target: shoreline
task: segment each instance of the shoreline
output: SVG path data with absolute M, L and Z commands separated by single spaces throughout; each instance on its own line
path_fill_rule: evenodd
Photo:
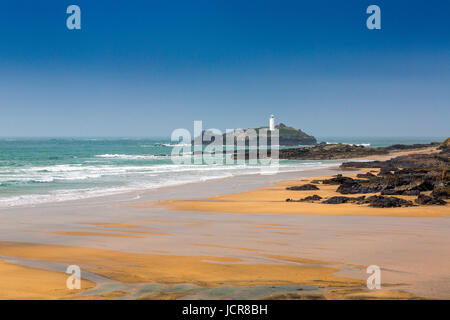
M 450 217 L 422 217 L 346 216 L 282 214 L 218 214 L 209 212 L 173 210 L 162 206 L 138 206 L 160 200 L 199 200 L 226 193 L 230 194 L 243 193 L 292 179 L 312 179 L 318 176 L 336 174 L 340 169 L 334 168 L 275 174 L 271 176 L 247 175 L 146 191 L 139 198 L 122 195 L 72 203 L 67 202 L 29 208 L 17 208 L 0 211 L 0 217 L 4 223 L 0 228 L 0 263 L 12 262 L 22 270 L 10 271 L 26 279 L 39 270 L 53 271 L 45 275 L 60 293 L 56 298 L 69 299 L 185 299 L 224 298 L 317 299 L 413 299 L 419 297 L 447 299 L 450 285 L 446 278 L 450 260 L 438 249 L 450 242 L 447 228 Z M 78 264 L 85 272 L 99 276 L 94 279 L 96 286 L 74 296 L 66 295 L 64 269 L 52 269 L 54 265 Z M 383 269 L 383 290 L 375 292 L 365 288 L 366 265 L 377 264 Z M 26 281 L 15 283 L 17 298 L 30 298 L 23 291 Z M 187 290 L 176 293 L 180 285 Z M 144 295 L 142 290 L 151 290 L 150 294 Z M 222 290 L 227 294 L 217 296 Z M 419 256 L 424 259 L 412 259 Z
M 233 179 L 260 176 L 273 177 L 275 181 L 281 181 L 285 179 L 283 176 L 288 175 L 314 174 L 321 174 L 318 172 L 326 172 L 329 170 L 338 170 L 339 163 L 333 163 L 328 165 L 322 164 L 323 168 L 318 168 L 299 170 L 284 171 L 266 175 L 259 173 L 248 173 L 223 177 L 214 178 L 198 181 L 191 181 L 183 183 L 152 188 L 146 188 L 120 192 L 113 194 L 100 195 L 83 198 L 58 201 L 53 201 L 31 204 L 0 207 L 0 213 L 9 210 L 33 208 L 41 208 L 71 205 L 78 206 L 86 203 L 90 204 L 100 204 L 114 202 L 134 202 L 146 197 L 147 194 L 170 191 L 172 190 L 183 189 L 193 186 L 198 186 L 204 184 L 214 184 Z M 272 179 L 264 179 L 268 181 Z
M 0 206 L 0 212 L 16 208 L 29 208 L 53 206 L 68 204 L 78 205 L 82 202 L 108 201 L 130 201 L 139 199 L 145 193 L 154 191 L 163 190 L 167 188 L 174 188 L 192 185 L 193 184 L 204 183 L 210 181 L 218 181 L 226 179 L 231 179 L 238 176 L 249 176 L 260 175 L 260 173 L 245 173 L 243 174 L 233 175 L 225 177 L 220 177 L 208 179 L 200 181 L 191 181 L 183 183 L 151 188 L 145 188 L 132 190 L 118 191 L 115 193 L 91 196 L 73 199 L 57 200 L 53 200 L 33 203 L 8 206 Z M 330 169 L 338 165 L 343 162 L 348 161 L 377 160 L 385 160 L 393 157 L 407 154 L 411 154 L 423 152 L 436 152 L 436 147 L 427 147 L 429 148 L 416 149 L 409 151 L 399 151 L 391 152 L 387 155 L 370 156 L 358 157 L 346 159 L 320 160 L 310 160 L 313 161 L 321 161 L 325 162 L 332 161 L 335 163 L 329 165 L 323 164 L 324 168 L 319 168 L 300 170 L 290 170 L 276 173 L 273 175 L 286 174 L 296 174 L 307 171 L 317 171 Z M 307 161 L 305 160 L 297 160 L 299 161 Z M 297 161 L 295 160 L 288 160 L 291 161 Z
M 332 178 L 332 175 L 318 175 L 299 180 L 282 180 L 247 192 L 231 193 L 224 193 L 200 200 L 170 200 L 153 203 L 143 204 L 138 207 L 164 206 L 172 210 L 243 214 L 295 214 L 341 216 L 377 216 L 400 217 L 443 217 L 450 216 L 450 206 L 419 206 L 396 208 L 372 208 L 367 206 L 351 204 L 325 204 L 314 202 L 294 202 L 286 203 L 287 199 L 295 199 L 318 195 L 324 199 L 343 195 L 335 191 L 336 185 L 321 185 L 317 190 L 307 191 L 289 191 L 285 189 L 301 184 L 309 184 L 315 180 L 323 180 Z M 439 152 L 436 147 L 415 150 L 394 152 L 384 156 L 372 156 L 353 159 L 347 161 L 379 161 L 388 160 L 399 156 Z M 370 169 L 342 169 L 335 167 L 336 172 L 355 179 L 357 173 L 374 171 Z M 413 201 L 416 196 L 400 196 L 397 198 Z M 360 197 L 366 194 L 353 194 L 352 197 Z M 377 196 L 380 192 L 369 194 Z

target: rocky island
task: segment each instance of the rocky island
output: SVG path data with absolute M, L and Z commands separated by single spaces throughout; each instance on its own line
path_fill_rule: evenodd
M 315 137 L 304 132 L 300 129 L 293 128 L 282 123 L 279 124 L 274 127 L 279 130 L 279 145 L 284 146 L 307 146 L 316 145 L 317 141 Z M 234 135 L 234 141 L 236 145 L 239 140 L 245 140 L 248 145 L 248 137 L 246 136 L 248 130 L 254 130 L 258 136 L 261 129 L 267 129 L 267 144 L 270 144 L 270 136 L 271 132 L 268 127 L 259 127 L 257 128 L 250 128 L 239 132 L 236 130 L 229 133 L 228 134 Z M 207 145 L 216 140 L 213 133 L 207 130 L 202 133 L 203 137 L 202 141 L 203 145 Z M 227 133 L 224 133 L 222 137 L 223 144 L 225 144 L 227 140 L 226 139 Z

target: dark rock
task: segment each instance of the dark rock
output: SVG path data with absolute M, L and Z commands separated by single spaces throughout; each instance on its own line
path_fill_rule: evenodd
M 446 205 L 446 203 L 444 200 L 436 198 L 420 194 L 416 200 L 415 198 L 415 203 L 419 204 L 420 205 Z
M 377 184 L 371 185 L 363 185 L 357 182 L 352 182 L 348 183 L 343 183 L 337 188 L 336 192 L 338 192 L 342 194 L 350 194 L 369 193 L 376 193 L 382 190 L 384 188 L 383 187 Z
M 401 190 L 390 189 L 386 189 L 386 190 L 381 191 L 381 195 L 402 195 L 403 193 L 403 191 Z
M 393 207 L 402 207 L 413 206 L 413 203 L 410 201 L 395 197 L 390 197 L 378 196 L 374 195 L 367 198 L 363 201 L 360 203 L 368 203 L 370 207 L 384 208 Z
M 307 190 L 318 190 L 320 189 L 316 186 L 312 184 L 304 184 L 304 185 L 288 187 L 285 189 L 288 190 L 302 191 Z
M 342 176 L 342 174 L 337 174 L 336 177 L 329 179 L 322 180 L 322 184 L 338 185 L 344 183 L 351 183 L 359 181 L 352 178 Z
M 450 138 L 447 138 L 438 148 L 438 149 L 445 150 L 450 148 Z
M 357 168 L 386 168 L 385 170 L 393 168 L 437 168 L 448 167 L 449 163 L 449 155 L 443 151 L 439 153 L 419 154 L 413 154 L 401 156 L 396 157 L 392 159 L 384 161 L 376 161 L 364 162 L 360 161 L 350 162 L 344 162 L 341 166 L 342 169 Z
M 326 200 L 322 201 L 322 203 L 327 204 L 338 204 L 350 202 L 357 202 L 357 203 L 364 200 L 365 198 L 365 196 L 357 197 L 351 198 L 353 197 L 338 196 L 334 196 L 332 197 L 331 197 Z
M 314 195 L 312 196 L 308 196 L 304 198 L 299 200 L 299 201 L 303 202 L 312 201 L 318 201 L 322 199 L 322 197 L 318 195 Z
M 318 201 L 322 199 L 323 198 L 317 195 L 312 195 L 314 196 L 308 196 L 302 199 L 296 200 L 289 198 L 284 201 L 288 202 L 309 202 Z
M 381 190 L 381 195 L 402 195 L 415 196 L 420 194 L 420 191 L 418 190 L 405 190 L 391 189 Z
M 416 196 L 420 195 L 420 191 L 418 190 L 405 190 L 402 195 L 409 196 Z
M 357 174 L 357 178 L 365 178 L 369 179 L 377 176 L 375 176 L 375 175 L 369 172 L 362 174 Z
M 450 197 L 450 186 L 445 186 L 447 187 L 439 187 L 435 188 L 431 194 L 434 198 L 445 199 L 449 199 Z
M 342 159 L 346 159 L 377 155 L 385 155 L 397 151 L 424 149 L 426 148 L 441 145 L 438 143 L 407 145 L 395 145 L 387 147 L 383 147 L 373 148 L 356 145 L 340 144 L 331 144 L 321 143 L 313 147 L 301 148 L 292 148 L 279 150 L 279 159 L 298 160 L 323 160 Z

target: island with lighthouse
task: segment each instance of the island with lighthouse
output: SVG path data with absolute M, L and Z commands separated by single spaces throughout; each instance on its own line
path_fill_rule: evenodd
M 288 146 L 292 147 L 303 146 L 312 146 L 317 144 L 317 141 L 315 137 L 306 133 L 300 129 L 288 126 L 283 123 L 275 124 L 275 118 L 272 114 L 269 119 L 269 126 L 263 126 L 255 128 L 251 128 L 245 129 L 239 132 L 236 129 L 233 133 L 237 140 L 239 139 L 240 135 L 246 135 L 246 130 L 254 130 L 258 135 L 260 130 L 266 129 L 269 136 L 271 131 L 278 129 L 279 131 L 279 146 Z M 208 145 L 214 141 L 214 134 L 208 134 L 213 137 L 206 139 L 202 139 L 203 145 Z M 222 141 L 226 141 L 226 133 L 224 133 Z M 203 131 L 203 137 L 205 134 L 208 130 Z

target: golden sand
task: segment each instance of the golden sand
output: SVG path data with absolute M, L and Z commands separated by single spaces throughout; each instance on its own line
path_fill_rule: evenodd
M 334 190 L 339 186 L 333 185 L 326 185 L 318 184 L 317 187 L 321 190 L 304 191 L 286 190 L 286 187 L 309 183 L 313 180 L 330 179 L 333 176 L 323 176 L 321 177 L 313 177 L 305 179 L 280 182 L 275 184 L 275 186 L 260 188 L 252 191 L 211 197 L 204 200 L 172 200 L 145 204 L 149 207 L 156 205 L 164 206 L 174 210 L 226 213 L 267 214 L 296 214 L 319 215 L 342 216 L 381 216 L 404 217 L 442 217 L 450 215 L 450 206 L 421 206 L 390 208 L 373 208 L 366 205 L 358 205 L 353 203 L 335 204 L 324 204 L 317 202 L 285 202 L 288 198 L 296 200 L 317 194 L 324 199 L 334 196 L 344 196 Z M 417 196 L 395 196 L 397 197 L 413 201 Z M 350 197 L 356 197 L 368 194 L 354 194 Z M 357 174 L 345 174 L 345 176 L 355 177 Z M 369 194 L 375 195 L 380 193 Z
M 76 294 L 87 289 L 93 288 L 95 284 L 86 280 L 81 279 L 81 290 L 69 290 L 66 286 L 66 281 L 69 275 L 63 273 L 43 270 L 16 265 L 0 260 L 0 299 L 74 299 Z
M 212 287 L 224 285 L 244 286 L 265 285 L 314 285 L 322 287 L 360 287 L 364 285 L 363 281 L 338 276 L 333 273 L 340 270 L 336 268 L 288 263 L 279 260 L 279 263 L 255 264 L 240 263 L 241 259 L 226 257 L 198 256 L 186 256 L 143 254 L 130 253 L 81 247 L 8 242 L 0 242 L 0 255 L 22 258 L 27 258 L 79 265 L 82 269 L 124 283 L 156 283 L 171 284 L 188 283 L 206 287 Z

